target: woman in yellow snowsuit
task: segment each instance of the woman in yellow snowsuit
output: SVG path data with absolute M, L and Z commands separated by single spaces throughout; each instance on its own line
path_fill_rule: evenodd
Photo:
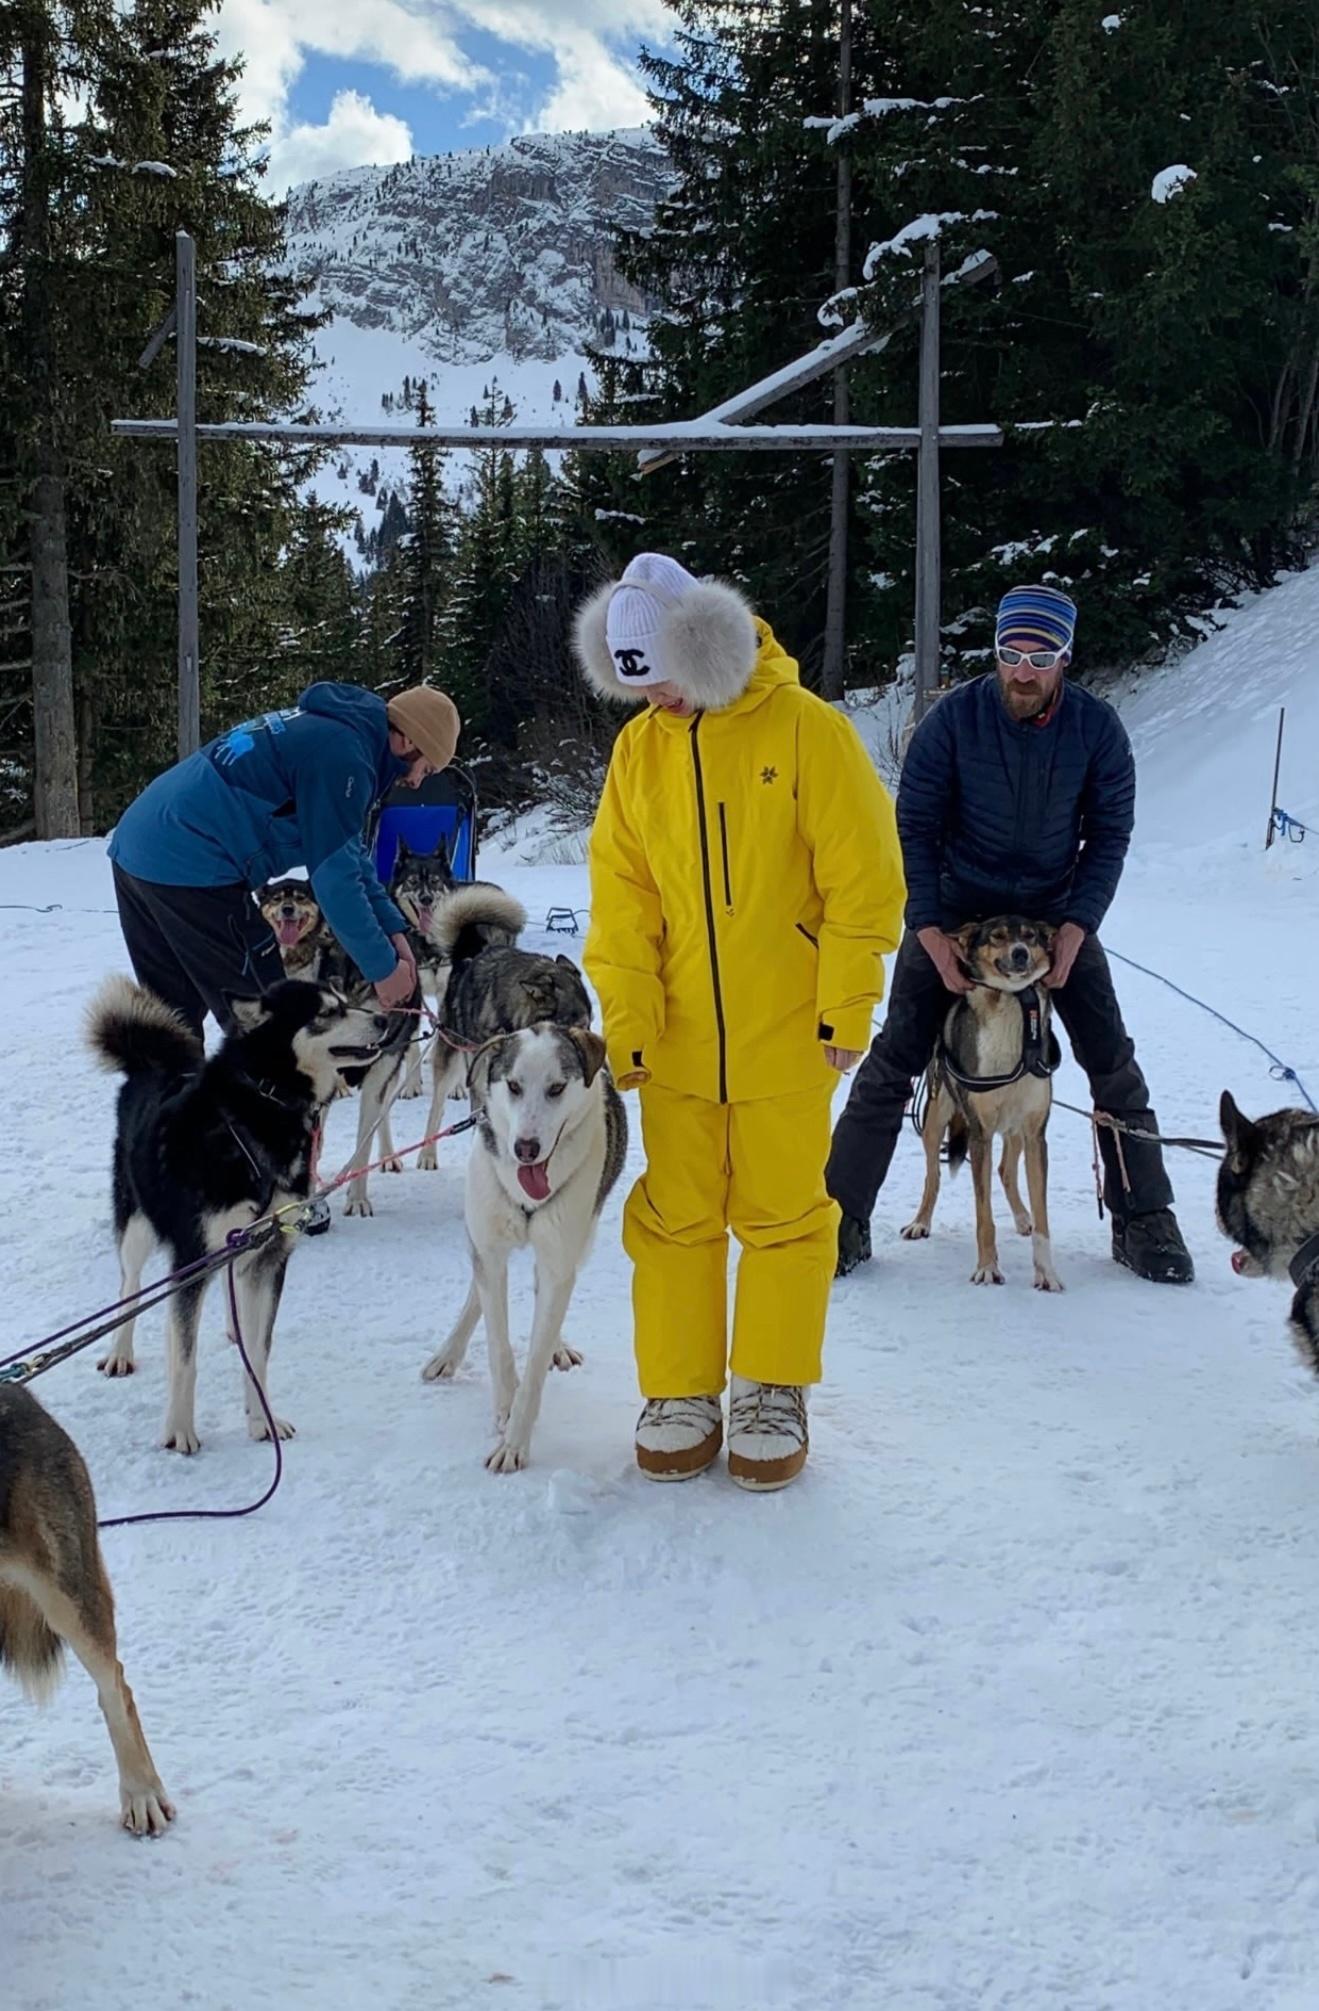
M 574 638 L 586 676 L 605 696 L 647 706 L 618 736 L 590 843 L 592 916 L 584 963 L 600 997 L 611 1066 L 621 1088 L 640 1087 L 646 1169 L 626 1203 L 623 1241 L 634 1266 L 635 1343 L 644 1408 L 637 1429 L 637 1462 L 652 1478 L 683 1479 L 712 1463 L 722 1444 L 721 1395 L 728 1365 L 727 1229 L 741 1244 L 732 1338 L 729 1465 L 745 1486 L 780 1487 L 802 1470 L 807 1450 L 805 1388 L 818 1380 L 839 1217 L 825 1190 L 832 1088 L 868 1045 L 873 1009 L 883 992 L 882 954 L 897 947 L 905 891 L 893 807 L 850 721 L 799 685 L 797 666 L 732 586 L 696 579 L 671 558 L 645 553 L 579 611 Z

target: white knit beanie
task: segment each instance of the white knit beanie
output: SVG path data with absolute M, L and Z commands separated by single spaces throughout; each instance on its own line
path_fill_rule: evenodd
M 665 613 L 698 587 L 699 583 L 679 562 L 662 554 L 644 553 L 631 560 L 610 596 L 606 618 L 607 643 L 619 681 L 626 686 L 640 688 L 672 680 L 672 669 L 665 665 L 659 645 L 659 633 Z

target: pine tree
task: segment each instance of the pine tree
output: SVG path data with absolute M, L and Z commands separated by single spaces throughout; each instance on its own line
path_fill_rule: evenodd
M 448 457 L 434 446 L 417 445 L 409 449 L 410 477 L 407 498 L 408 531 L 400 541 L 399 567 L 402 592 L 396 658 L 396 678 L 399 686 L 430 682 L 439 672 L 442 643 L 442 622 L 447 584 L 453 561 L 452 509 L 445 496 L 444 480 Z M 417 426 L 431 426 L 434 420 L 424 379 L 415 385 Z

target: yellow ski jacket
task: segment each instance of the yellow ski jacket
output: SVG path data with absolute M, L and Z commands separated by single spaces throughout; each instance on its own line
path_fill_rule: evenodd
M 651 706 L 624 728 L 616 743 L 590 842 L 592 906 L 584 963 L 601 999 L 611 1068 L 624 1088 L 647 1082 L 720 1102 L 776 1096 L 837 1079 L 824 1058 L 824 1045 L 863 1051 L 869 1042 L 874 1004 L 883 996 L 882 956 L 899 943 L 905 890 L 893 806 L 851 722 L 800 686 L 797 666 L 758 618 L 755 667 L 739 698 L 686 719 Z

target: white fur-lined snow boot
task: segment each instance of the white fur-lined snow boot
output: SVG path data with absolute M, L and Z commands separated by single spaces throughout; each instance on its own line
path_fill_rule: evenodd
M 728 1440 L 729 1474 L 741 1487 L 756 1491 L 772 1491 L 786 1486 L 798 1476 L 805 1464 L 809 1446 L 805 1387 L 767 1384 L 736 1376 L 732 1377 Z
M 637 1467 L 650 1478 L 659 1481 L 678 1481 L 691 1478 L 708 1468 L 718 1456 L 723 1440 L 723 1419 L 719 1395 L 703 1395 L 690 1397 L 654 1398 L 647 1400 L 636 1427 L 635 1444 Z

